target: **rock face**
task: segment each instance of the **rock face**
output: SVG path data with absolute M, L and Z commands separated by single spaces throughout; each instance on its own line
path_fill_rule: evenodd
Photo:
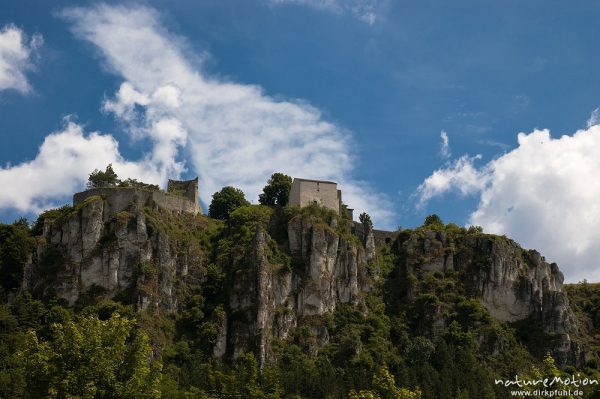
M 362 293 L 369 290 L 373 281 L 369 274 L 367 259 L 374 257 L 374 252 L 369 253 L 361 243 L 341 237 L 334 230 L 335 225 L 327 226 L 299 216 L 292 219 L 288 224 L 289 249 L 293 260 L 293 267 L 289 269 L 276 267 L 268 262 L 267 245 L 270 238 L 263 228 L 256 229 L 252 263 L 255 268 L 235 275 L 229 305 L 232 315 L 228 334 L 231 353 L 234 357 L 255 347 L 261 365 L 270 358 L 272 339 L 286 339 L 291 330 L 301 322 L 309 327 L 316 337 L 318 347 L 328 341 L 328 331 L 322 324 L 322 316 L 334 311 L 339 304 L 348 303 L 357 304 L 362 298 Z
M 298 212 L 287 223 L 277 242 L 269 234 L 271 227 L 260 225 L 251 232 L 251 244 L 242 257 L 232 260 L 223 289 L 223 309 L 217 320 L 218 333 L 213 350 L 214 357 L 236 357 L 247 351 L 254 351 L 261 366 L 271 358 L 273 340 L 288 338 L 296 326 L 307 327 L 314 337 L 313 354 L 330 339 L 325 318 L 343 304 L 358 304 L 372 288 L 381 282 L 375 246 L 391 242 L 398 259 L 395 267 L 404 270 L 406 291 L 402 300 L 410 302 L 415 300 L 415 293 L 409 275 L 438 274 L 457 279 L 465 290 L 462 294 L 479 300 L 494 318 L 509 323 L 529 321 L 553 338 L 551 350 L 560 364 L 582 364 L 585 360 L 576 341 L 577 329 L 566 294 L 562 291 L 563 277 L 556 264 L 548 264 L 537 251 L 525 251 L 510 239 L 478 233 L 452 234 L 443 229 L 420 229 L 404 234 L 378 232 L 355 223 L 345 230 L 338 228 L 339 219 L 332 217 L 328 221 Z M 54 294 L 73 305 L 100 298 L 125 298 L 141 309 L 176 311 L 180 308 L 177 294 L 191 276 L 202 285 L 207 262 L 197 240 L 181 240 L 182 230 L 202 232 L 201 216 L 172 214 L 164 210 L 148 210 L 135 201 L 117 212 L 104 197 L 91 197 L 57 221 L 46 220 L 35 254 L 25 271 L 23 288 L 39 295 Z M 432 317 L 432 335 L 439 335 L 448 327 L 443 315 L 433 310 L 428 316 Z M 280 246 L 291 262 L 283 262 L 274 256 L 274 246 Z
M 189 241 L 181 242 L 166 229 L 170 212 L 157 210 L 148 212 L 135 201 L 118 212 L 103 197 L 90 197 L 78 208 L 56 221 L 47 220 L 33 261 L 26 268 L 23 289 L 42 295 L 52 293 L 74 305 L 84 301 L 125 295 L 141 309 L 151 308 L 172 311 L 178 310 L 177 287 L 184 284 L 191 268 L 198 270 L 204 261 L 200 249 Z M 219 323 L 219 331 L 213 352 L 215 357 L 230 356 L 234 358 L 247 351 L 254 351 L 262 365 L 270 357 L 272 339 L 285 339 L 300 322 L 308 326 L 317 338 L 317 345 L 328 342 L 328 331 L 322 324 L 322 317 L 334 311 L 340 303 L 357 304 L 372 285 L 368 262 L 375 257 L 372 232 L 366 235 L 367 248 L 355 237 L 342 237 L 336 231 L 337 218 L 328 225 L 299 215 L 287 224 L 287 240 L 293 265 L 287 268 L 269 261 L 272 240 L 265 227 L 257 227 L 251 249 L 245 259 L 237 260 L 246 266 L 232 265 L 232 276 L 226 287 L 228 302 Z M 178 215 L 179 218 L 194 220 L 194 215 Z M 162 212 L 156 221 L 156 212 Z
M 52 292 L 72 305 L 90 295 L 110 298 L 123 293 L 138 302 L 140 308 L 151 306 L 172 310 L 176 309 L 177 301 L 173 293 L 174 285 L 185 279 L 190 262 L 199 262 L 199 252 L 193 247 L 179 248 L 176 242 L 163 231 L 148 225 L 146 212 L 132 205 L 127 211 L 114 213 L 102 197 L 91 197 L 81 207 L 57 221 L 46 220 L 43 234 L 38 241 L 36 261 L 26 266 L 23 288 L 33 292 L 47 293 Z
M 582 351 L 572 338 L 578 334 L 574 316 L 570 308 L 566 292 L 562 291 L 564 277 L 555 263 L 550 264 L 535 250 L 526 251 L 513 241 L 503 237 L 481 234 L 466 234 L 457 239 L 442 231 L 425 230 L 413 234 L 401 244 L 405 259 L 405 266 L 408 273 L 429 272 L 455 272 L 468 289 L 468 294 L 479 299 L 492 316 L 500 321 L 515 322 L 526 320 L 541 326 L 544 333 L 554 336 L 552 352 L 559 364 L 580 364 L 584 362 Z

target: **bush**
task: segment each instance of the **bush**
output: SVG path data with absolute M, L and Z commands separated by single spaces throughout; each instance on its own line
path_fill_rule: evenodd
M 436 214 L 431 214 L 425 218 L 424 225 L 425 226 L 439 225 L 443 225 L 443 222 L 441 218 Z
M 213 218 L 224 220 L 228 218 L 231 213 L 238 208 L 245 205 L 250 205 L 250 203 L 246 200 L 243 192 L 240 189 L 228 186 L 223 188 L 219 191 L 213 194 L 211 203 L 209 206 L 209 216 Z
M 267 184 L 263 189 L 263 193 L 259 195 L 259 203 L 263 205 L 272 205 L 285 206 L 288 202 L 289 194 L 291 187 L 292 181 L 291 177 L 282 173 L 273 173 Z
M 111 187 L 116 186 L 119 182 L 118 176 L 114 171 L 110 163 L 106 168 L 104 172 L 100 171 L 96 169 L 89 175 L 87 186 L 88 189 L 100 187 Z

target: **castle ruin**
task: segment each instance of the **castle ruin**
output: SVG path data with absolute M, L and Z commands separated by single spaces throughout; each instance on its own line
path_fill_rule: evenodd
M 130 210 L 132 206 L 138 208 L 148 207 L 154 209 L 158 208 L 168 210 L 177 213 L 187 213 L 195 215 L 202 212 L 198 202 L 198 178 L 186 181 L 168 180 L 167 192 L 137 187 L 98 187 L 74 194 L 73 199 L 73 206 L 83 203 L 88 198 L 95 196 L 101 196 L 106 200 L 110 208 L 112 214 L 126 210 Z
M 301 207 L 316 204 L 334 210 L 338 215 L 344 209 L 347 213 L 351 221 L 353 217 L 353 209 L 346 208 L 342 202 L 342 192 L 337 187 L 337 183 L 330 181 L 318 180 L 299 178 L 294 178 L 292 184 L 289 195 L 288 206 L 296 206 Z

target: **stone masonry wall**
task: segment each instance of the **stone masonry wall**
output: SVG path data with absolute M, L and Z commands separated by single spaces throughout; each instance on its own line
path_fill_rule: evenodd
M 95 196 L 100 196 L 106 199 L 110 208 L 109 213 L 114 214 L 124 210 L 129 210 L 133 206 L 137 208 L 149 207 L 154 208 L 158 207 L 179 213 L 184 213 L 197 214 L 199 211 L 199 206 L 188 199 L 184 197 L 176 196 L 162 192 L 130 187 L 102 187 L 91 189 L 75 194 L 73 198 L 73 204 L 78 205 L 90 197 Z

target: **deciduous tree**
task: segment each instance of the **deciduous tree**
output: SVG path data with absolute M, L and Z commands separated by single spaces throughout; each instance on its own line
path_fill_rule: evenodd
M 229 214 L 236 209 L 245 205 L 249 205 L 249 202 L 245 198 L 244 194 L 241 190 L 230 186 L 228 186 L 223 188 L 219 191 L 213 194 L 211 203 L 209 206 L 209 216 L 213 218 L 224 220 L 228 218 Z
M 291 177 L 282 173 L 273 173 L 267 184 L 263 189 L 263 193 L 259 195 L 259 203 L 263 205 L 274 205 L 285 206 L 288 202 L 289 194 L 291 187 L 292 181 Z

